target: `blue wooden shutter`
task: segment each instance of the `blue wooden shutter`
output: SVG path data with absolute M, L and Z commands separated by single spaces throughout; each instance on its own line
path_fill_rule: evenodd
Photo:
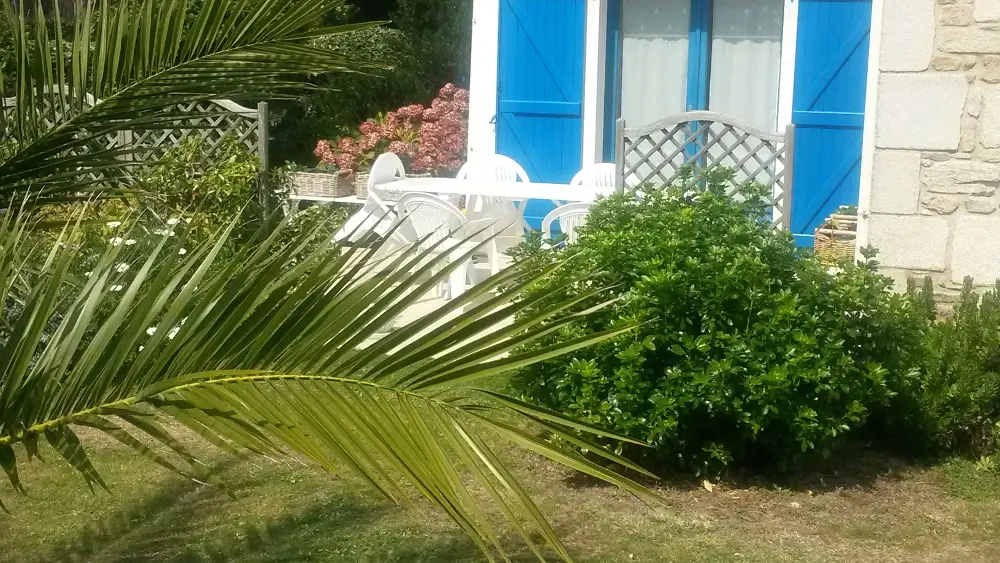
M 824 219 L 841 206 L 858 204 L 872 6 L 872 0 L 800 0 L 795 79 L 793 99 L 793 121 L 796 125 L 793 195 L 791 223 L 793 232 L 801 244 L 811 245 L 814 232 Z
M 521 163 L 533 182 L 568 183 L 582 166 L 583 102 L 586 28 L 586 0 L 500 0 L 500 34 L 498 80 L 498 113 L 496 127 L 496 152 L 508 156 Z M 524 214 L 533 227 L 538 227 L 544 214 L 553 207 L 550 202 L 532 201 Z

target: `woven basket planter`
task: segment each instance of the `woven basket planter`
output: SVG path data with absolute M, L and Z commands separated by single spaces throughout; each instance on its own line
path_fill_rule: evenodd
M 337 173 L 315 172 L 292 172 L 291 176 L 296 194 L 300 196 L 307 196 L 330 197 L 336 198 L 349 196 L 354 193 L 354 186 L 347 178 Z
M 815 253 L 823 264 L 834 266 L 846 259 L 853 259 L 855 254 L 857 239 L 857 216 L 851 215 L 834 214 L 824 222 L 822 226 L 815 232 Z
M 353 176 L 354 180 L 354 194 L 360 199 L 367 199 L 368 195 L 368 183 L 370 176 L 370 172 L 360 172 L 362 173 L 357 173 Z

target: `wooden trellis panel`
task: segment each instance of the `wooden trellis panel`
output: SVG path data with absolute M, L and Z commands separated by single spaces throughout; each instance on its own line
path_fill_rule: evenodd
M 76 149 L 86 152 L 118 148 L 132 148 L 122 158 L 132 162 L 137 166 L 152 164 L 161 159 L 170 151 L 180 146 L 189 138 L 200 138 L 205 161 L 210 164 L 213 156 L 227 139 L 234 139 L 246 146 L 248 150 L 259 158 L 261 171 L 267 170 L 267 145 L 268 135 L 266 103 L 260 103 L 256 109 L 247 108 L 229 100 L 213 100 L 180 105 L 176 107 L 187 115 L 169 124 L 143 129 L 127 130 L 108 134 L 95 141 L 92 146 Z M 51 127 L 64 118 L 52 110 L 49 97 L 43 99 L 42 123 L 44 127 Z M 4 99 L 4 112 L 8 122 L 16 118 L 14 114 L 16 99 Z M 93 98 L 88 96 L 87 106 L 94 107 Z M 89 174 L 93 179 L 99 172 Z
M 142 162 L 154 162 L 162 158 L 171 150 L 180 146 L 189 138 L 200 139 L 206 157 L 211 157 L 227 139 L 234 139 L 246 146 L 253 154 L 260 155 L 263 150 L 262 141 L 266 142 L 266 137 L 262 138 L 260 110 L 247 108 L 228 100 L 217 100 L 213 101 L 192 103 L 178 106 L 181 111 L 189 114 L 188 118 L 177 122 L 170 128 L 158 127 L 150 129 L 139 129 L 123 132 L 123 144 L 135 146 L 131 157 Z
M 669 185 L 679 178 L 684 168 L 690 168 L 696 171 L 720 167 L 730 168 L 733 172 L 731 195 L 736 197 L 748 182 L 754 182 L 771 188 L 772 196 L 769 203 L 774 210 L 774 224 L 785 228 L 789 227 L 792 189 L 791 180 L 794 129 L 791 125 L 785 133 L 762 131 L 736 118 L 713 112 L 699 111 L 680 114 L 643 127 L 627 129 L 623 119 L 619 119 L 616 143 L 619 188 L 646 183 L 663 186 Z

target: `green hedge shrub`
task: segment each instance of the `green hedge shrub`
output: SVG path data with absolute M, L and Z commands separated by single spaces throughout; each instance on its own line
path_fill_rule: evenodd
M 644 463 L 701 474 L 719 471 L 728 466 L 789 469 L 806 453 L 829 453 L 843 437 L 862 426 L 873 408 L 888 404 L 894 392 L 893 376 L 911 362 L 925 321 L 910 299 L 888 293 L 889 280 L 877 274 L 874 261 L 833 272 L 797 248 L 789 234 L 771 228 L 761 187 L 751 189 L 741 203 L 726 195 L 728 173 L 712 172 L 707 186 L 691 184 L 612 196 L 594 206 L 576 244 L 550 251 L 520 249 L 518 260 L 570 260 L 570 264 L 533 289 L 533 294 L 580 294 L 603 287 L 571 312 L 581 312 L 600 300 L 617 299 L 617 303 L 601 312 L 576 319 L 550 336 L 555 340 L 632 324 L 639 328 L 613 341 L 518 373 L 511 384 L 530 401 L 583 418 L 653 445 L 628 453 Z M 598 273 L 592 282 L 580 283 L 574 272 Z
M 991 289 L 980 294 L 973 290 L 973 279 L 966 278 L 959 298 L 948 315 L 938 318 L 933 296 L 933 286 L 928 278 L 921 290 L 911 286 L 909 294 L 924 306 L 924 311 L 930 322 L 923 341 L 918 374 L 899 390 L 899 397 L 886 419 L 891 422 L 885 430 L 879 429 L 896 446 L 918 454 L 945 455 L 955 454 L 976 457 L 992 453 L 997 449 L 1000 414 L 1000 281 Z

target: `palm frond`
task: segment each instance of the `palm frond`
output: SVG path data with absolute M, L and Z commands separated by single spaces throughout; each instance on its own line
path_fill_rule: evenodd
M 322 16 L 344 0 L 202 0 L 192 23 L 185 25 L 190 9 L 188 0 L 93 0 L 76 4 L 73 38 L 65 39 L 58 1 L 46 11 L 39 0 L 3 3 L 17 61 L 12 100 L 0 99 L 0 127 L 5 141 L 14 146 L 13 154 L 0 165 L 0 198 L 9 199 L 30 189 L 51 199 L 65 192 L 81 192 L 82 171 L 100 167 L 100 178 L 109 179 L 130 163 L 126 157 L 134 149 L 126 145 L 103 151 L 97 141 L 117 131 L 168 128 L 185 121 L 183 106 L 192 102 L 237 96 L 245 98 L 283 97 L 299 94 L 308 84 L 308 77 L 317 73 L 366 71 L 377 67 L 308 45 L 307 38 L 349 33 L 378 23 L 321 27 Z
M 126 246 L 111 246 L 72 300 L 65 299 L 66 270 L 75 255 L 76 225 L 69 226 L 29 285 L 32 290 L 0 353 L 0 463 L 20 491 L 13 443 L 35 444 L 41 435 L 92 485 L 107 486 L 87 456 L 74 427 L 88 427 L 105 433 L 150 461 L 203 482 L 212 482 L 206 468 L 158 419 L 170 417 L 226 451 L 248 450 L 270 456 L 295 454 L 326 469 L 353 473 L 394 501 L 403 503 L 416 493 L 428 499 L 471 536 L 490 560 L 507 557 L 487 514 L 496 511 L 542 561 L 546 552 L 531 539 L 537 534 L 562 561 L 572 559 L 536 505 L 484 436 L 488 435 L 619 486 L 653 503 L 658 498 L 643 486 L 591 459 L 584 451 L 644 475 L 649 473 L 594 442 L 595 438 L 628 439 L 494 392 L 478 391 L 474 384 L 486 378 L 611 338 L 630 327 L 565 342 L 530 355 L 510 355 L 511 348 L 547 334 L 562 325 L 555 317 L 573 303 L 556 303 L 527 320 L 514 320 L 519 311 L 538 302 L 520 298 L 522 288 L 551 271 L 506 270 L 432 313 L 405 322 L 400 316 L 446 278 L 453 267 L 442 253 L 417 245 L 390 253 L 382 247 L 339 249 L 307 243 L 324 233 L 306 233 L 286 245 L 277 244 L 279 229 L 266 241 L 221 264 L 216 259 L 231 225 L 215 239 L 181 256 L 179 237 L 164 236 L 149 256 L 133 256 Z M 3 264 L 16 265 L 23 218 L 7 219 L 0 235 Z M 11 287 L 17 267 L 0 268 L 2 287 Z M 135 274 L 127 284 L 117 278 L 123 263 Z M 142 436 L 162 445 L 162 451 L 149 447 Z

